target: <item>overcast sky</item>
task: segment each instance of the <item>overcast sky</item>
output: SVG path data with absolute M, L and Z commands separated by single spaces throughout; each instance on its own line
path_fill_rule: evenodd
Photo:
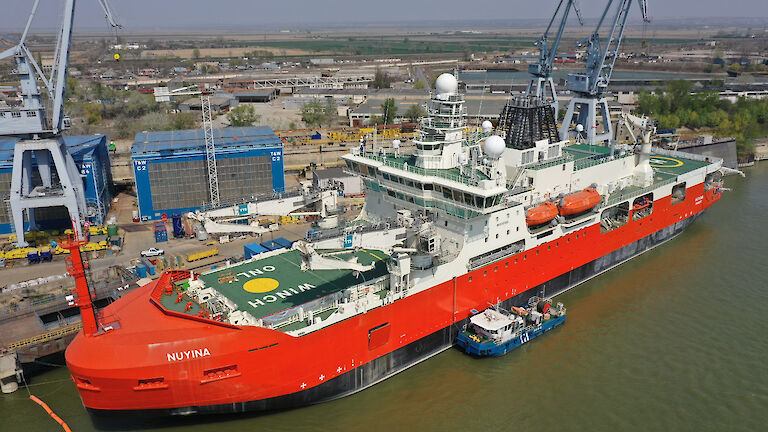
M 254 0 L 111 0 L 110 4 L 127 31 L 149 29 L 176 28 L 201 29 L 224 28 L 268 29 L 296 27 L 309 23 L 316 27 L 327 23 L 335 25 L 349 23 L 358 29 L 363 22 L 383 22 L 429 20 L 447 20 L 461 18 L 472 20 L 547 18 L 552 12 L 557 0 L 379 0 L 284 0 L 276 1 Z M 651 18 L 688 17 L 765 17 L 768 27 L 768 0 L 648 0 Z M 0 31 L 20 28 L 26 20 L 33 0 L 0 0 Z M 76 28 L 91 29 L 107 28 L 97 0 L 77 0 Z M 41 0 L 39 11 L 34 22 L 35 28 L 50 28 L 57 26 L 63 0 Z M 581 9 L 586 17 L 598 16 L 607 0 L 580 0 Z M 639 8 L 633 4 L 630 19 L 639 17 Z

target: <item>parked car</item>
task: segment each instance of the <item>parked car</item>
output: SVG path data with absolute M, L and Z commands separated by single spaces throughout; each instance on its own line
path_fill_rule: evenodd
M 141 252 L 141 256 L 144 257 L 148 257 L 159 256 L 164 254 L 164 250 L 152 247 L 148 249 Z

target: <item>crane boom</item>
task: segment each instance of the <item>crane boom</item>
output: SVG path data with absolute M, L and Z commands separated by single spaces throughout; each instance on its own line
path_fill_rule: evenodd
M 582 46 L 586 45 L 586 69 L 585 73 L 569 74 L 568 79 L 567 89 L 578 93 L 594 95 L 599 95 L 607 88 L 619 53 L 619 48 L 623 38 L 627 18 L 633 0 L 609 0 L 594 31 L 590 37 L 581 41 L 577 45 Z M 603 48 L 599 32 L 614 3 L 618 3 L 609 37 Z M 638 0 L 643 20 L 649 23 L 646 0 Z
M 35 0 L 23 32 L 18 44 L 0 54 L 0 60 L 12 56 L 16 58 L 17 69 L 20 80 L 24 110 L 38 112 L 33 116 L 22 116 L 0 124 L 0 135 L 19 135 L 49 133 L 54 135 L 59 133 L 65 128 L 63 110 L 65 99 L 65 93 L 71 46 L 71 41 L 76 0 L 66 0 L 63 11 L 61 25 L 57 34 L 57 41 L 53 65 L 50 77 L 46 77 L 26 45 L 26 39 L 30 28 L 39 6 L 39 0 Z M 46 117 L 40 102 L 37 78 L 43 83 L 52 102 L 51 111 Z M 114 16 L 106 0 L 98 0 L 104 10 L 107 21 L 114 28 L 120 28 L 119 24 L 115 21 Z M 38 120 L 29 121 L 30 117 Z M 45 120 L 50 118 L 50 124 Z
M 561 127 L 560 136 L 565 138 L 578 136 L 585 139 L 587 143 L 594 145 L 605 141 L 613 149 L 613 133 L 607 99 L 604 94 L 610 81 L 623 37 L 632 0 L 608 0 L 594 32 L 588 38 L 577 43 L 578 46 L 586 46 L 586 68 L 584 72 L 569 74 L 566 88 L 574 94 L 570 102 Z M 610 14 L 614 5 L 617 5 L 613 18 L 609 36 L 605 42 L 601 41 L 599 31 Z M 643 20 L 649 23 L 646 0 L 638 0 Z
M 13 164 L 9 199 L 14 231 L 17 235 L 17 245 L 22 247 L 27 245 L 24 234 L 25 211 L 30 229 L 35 229 L 34 208 L 62 206 L 66 207 L 75 230 L 79 233 L 81 220 L 86 216 L 94 216 L 98 210 L 89 213 L 84 194 L 84 185 L 79 171 L 64 141 L 61 132 L 68 127 L 63 111 L 65 101 L 76 0 L 65 0 L 61 24 L 58 30 L 53 63 L 50 76 L 46 77 L 25 43 L 40 2 L 35 0 L 19 42 L 13 47 L 0 53 L 0 59 L 14 57 L 15 67 L 14 73 L 18 76 L 22 106 L 12 111 L 10 116 L 0 116 L 0 136 L 10 136 L 15 138 Z M 99 0 L 111 27 L 119 27 L 115 20 L 106 0 Z M 38 81 L 42 83 L 47 91 L 51 104 L 51 109 L 47 111 L 42 101 Z M 42 186 L 34 186 L 32 180 L 33 169 L 39 174 Z M 32 162 L 33 154 L 37 163 Z
M 557 119 L 558 105 L 558 99 L 551 76 L 553 68 L 553 64 L 561 41 L 565 26 L 570 10 L 573 9 L 576 14 L 580 24 L 583 25 L 583 20 L 576 0 L 560 0 L 544 33 L 535 43 L 539 48 L 539 57 L 538 62 L 529 65 L 529 73 L 533 75 L 526 90 L 526 97 L 536 97 L 548 101 L 552 106 L 554 110 L 554 118 Z M 552 46 L 548 46 L 549 33 L 559 13 L 561 8 L 566 1 L 567 3 L 563 12 Z

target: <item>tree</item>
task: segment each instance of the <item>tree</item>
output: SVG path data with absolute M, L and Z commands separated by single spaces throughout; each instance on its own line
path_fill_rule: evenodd
M 313 100 L 308 102 L 302 106 L 301 111 L 302 120 L 309 128 L 321 127 L 326 118 L 324 105 L 318 100 Z
M 256 114 L 253 105 L 240 105 L 230 110 L 226 117 L 229 121 L 231 126 L 239 127 L 244 126 L 251 126 L 261 118 L 261 116 Z
M 413 86 L 414 89 L 424 89 L 426 86 L 425 82 L 423 80 L 419 80 L 415 82 Z
M 327 127 L 331 127 L 335 121 L 338 115 L 338 110 L 337 105 L 333 97 L 328 97 L 324 106 L 325 122 L 327 125 Z
M 393 123 L 397 112 L 397 108 L 395 102 L 393 98 L 387 98 L 381 106 L 382 114 L 382 118 L 383 124 L 389 124 Z
M 83 115 L 87 124 L 92 125 L 98 124 L 102 119 L 100 106 L 95 104 L 88 104 L 83 107 Z
M 408 119 L 412 123 L 418 122 L 422 118 L 426 116 L 426 112 L 422 106 L 418 104 L 414 104 L 404 113 L 404 117 Z
M 198 48 L 194 48 L 192 54 L 193 59 L 195 59 L 195 60 L 200 58 L 200 51 Z
M 197 115 L 191 112 L 187 111 L 185 112 L 181 112 L 175 115 L 171 120 L 168 125 L 168 129 L 172 130 L 187 129 L 194 129 L 197 125 Z
M 377 68 L 375 72 L 374 80 L 372 84 L 373 88 L 380 89 L 386 88 L 390 88 L 392 80 L 388 73 L 385 72 L 378 68 Z
M 79 83 L 78 79 L 71 77 L 67 78 L 66 93 L 69 98 L 77 98 L 79 91 Z

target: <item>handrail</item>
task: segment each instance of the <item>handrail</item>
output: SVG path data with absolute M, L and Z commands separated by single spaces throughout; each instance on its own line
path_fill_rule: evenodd
M 82 329 L 82 323 L 77 323 L 69 326 L 59 328 L 55 330 L 24 339 L 8 344 L 5 348 L 8 350 L 16 350 L 27 346 L 45 342 L 75 333 Z

